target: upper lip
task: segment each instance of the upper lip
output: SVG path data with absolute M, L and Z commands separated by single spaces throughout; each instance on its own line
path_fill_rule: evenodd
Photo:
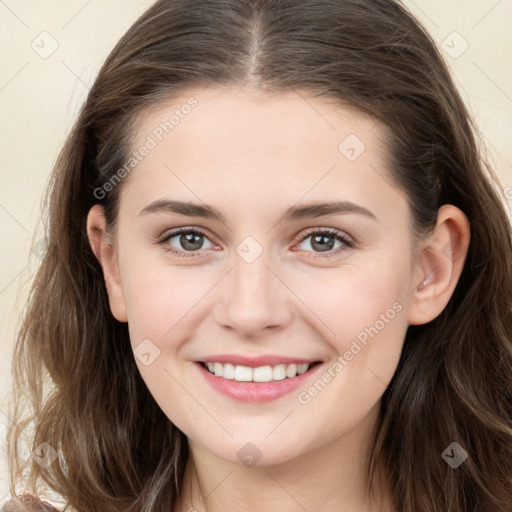
M 199 362 L 216 362 L 225 364 L 229 363 L 235 366 L 239 365 L 254 368 L 264 366 L 274 366 L 280 364 L 311 364 L 315 362 L 319 362 L 319 360 L 275 355 L 247 356 L 248 355 L 220 354 L 222 355 L 215 355 L 202 358 Z

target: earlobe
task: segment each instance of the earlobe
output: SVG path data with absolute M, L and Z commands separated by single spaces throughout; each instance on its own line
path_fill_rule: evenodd
M 443 205 L 439 210 L 436 225 L 431 235 L 422 244 L 416 268 L 416 282 L 412 294 L 412 298 L 408 312 L 408 324 L 413 325 L 419 325 L 427 323 L 436 318 L 444 309 L 450 300 L 464 267 L 470 240 L 470 228 L 468 219 L 462 211 L 453 205 Z
M 112 314 L 119 322 L 127 322 L 127 314 L 116 254 L 115 247 L 106 228 L 106 221 L 102 205 L 94 205 L 89 212 L 87 218 L 87 232 L 90 246 L 102 269 Z

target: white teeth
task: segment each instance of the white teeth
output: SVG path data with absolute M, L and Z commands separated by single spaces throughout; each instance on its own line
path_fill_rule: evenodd
M 234 380 L 239 381 L 251 381 L 253 376 L 253 372 L 252 368 L 236 365 L 235 370 Z
M 222 378 L 243 382 L 266 382 L 282 380 L 286 378 L 292 378 L 298 375 L 304 374 L 310 367 L 310 363 L 298 364 L 280 364 L 273 366 L 265 366 L 253 368 L 239 365 L 235 366 L 228 363 L 224 364 L 216 362 L 207 362 L 206 365 L 210 373 Z
M 273 380 L 282 380 L 286 378 L 286 365 L 282 364 L 273 367 L 272 374 L 273 372 Z
M 216 363 L 218 362 L 214 363 L 214 372 L 216 376 L 222 376 L 223 374 L 223 368 L 221 363 Z
M 271 366 L 265 366 L 261 367 L 258 367 L 253 369 L 253 375 L 252 380 L 255 382 L 269 382 L 271 381 L 273 377 L 273 373 L 272 368 Z
M 309 366 L 309 364 L 299 364 L 297 368 L 297 373 L 300 375 L 304 373 L 308 370 Z
M 287 366 L 286 371 L 286 377 L 291 378 L 297 375 L 297 365 L 295 364 L 291 364 Z
M 231 364 L 228 363 L 223 365 L 222 376 L 227 379 L 233 380 L 235 377 L 235 366 Z

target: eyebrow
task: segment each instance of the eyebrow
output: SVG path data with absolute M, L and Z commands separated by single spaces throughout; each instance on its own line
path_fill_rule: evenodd
M 278 222 L 290 222 L 316 218 L 327 215 L 352 213 L 366 216 L 374 220 L 378 220 L 370 210 L 349 201 L 335 201 L 333 202 L 315 202 L 300 206 L 293 206 L 286 210 L 281 216 Z M 186 216 L 191 216 L 220 221 L 226 223 L 225 217 L 213 207 L 194 203 L 171 200 L 160 199 L 150 204 L 141 210 L 140 215 L 144 215 L 154 213 L 173 213 Z

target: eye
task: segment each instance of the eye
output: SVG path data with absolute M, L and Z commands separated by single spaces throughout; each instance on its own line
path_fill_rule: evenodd
M 206 233 L 196 228 L 179 228 L 165 234 L 158 242 L 163 245 L 165 250 L 170 252 L 180 257 L 192 257 L 196 256 L 195 252 L 205 249 L 213 248 L 217 247 L 207 237 Z M 206 240 L 210 245 L 204 246 Z
M 299 245 L 304 245 L 298 249 L 315 253 L 313 257 L 331 257 L 339 254 L 347 249 L 355 246 L 355 242 L 342 232 L 331 228 L 317 228 L 298 238 Z M 157 241 L 163 246 L 165 250 L 174 254 L 179 257 L 196 257 L 201 250 L 206 249 L 219 248 L 209 240 L 207 234 L 198 228 L 184 227 L 170 231 Z M 339 245 L 336 247 L 337 241 Z
M 302 250 L 309 252 L 316 252 L 318 256 L 332 256 L 337 255 L 348 248 L 354 247 L 355 243 L 347 236 L 340 231 L 330 228 L 324 228 L 311 231 L 299 239 L 301 244 L 303 244 Z M 313 251 L 309 251 L 308 248 L 314 249 Z M 337 242 L 340 244 L 336 247 Z

